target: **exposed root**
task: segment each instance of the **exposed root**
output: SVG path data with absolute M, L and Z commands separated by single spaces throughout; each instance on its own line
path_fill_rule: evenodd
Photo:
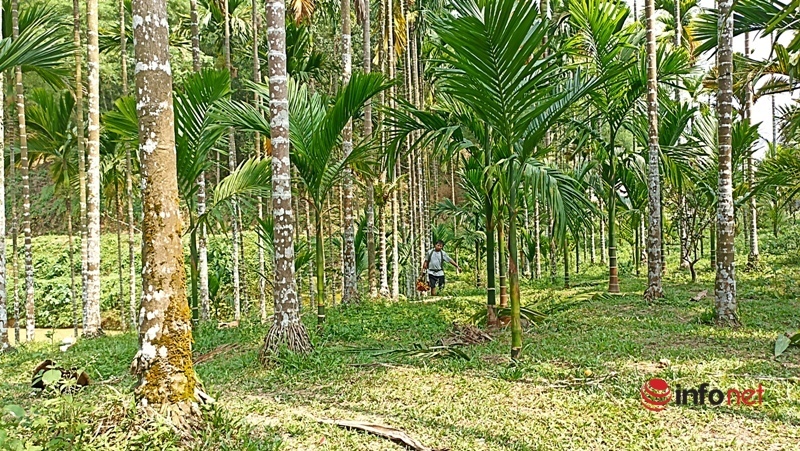
M 663 288 L 658 287 L 650 285 L 643 294 L 644 299 L 649 302 L 659 299 L 664 297 L 664 293 Z
M 96 331 L 92 332 L 83 332 L 82 337 L 82 338 L 89 339 L 97 338 L 105 336 L 105 332 L 102 328 L 98 328 Z
M 278 321 L 274 321 L 265 339 L 259 358 L 262 364 L 266 365 L 280 348 L 284 346 L 290 351 L 297 353 L 309 353 L 313 348 L 309 336 L 302 322 L 298 320 L 285 326 Z

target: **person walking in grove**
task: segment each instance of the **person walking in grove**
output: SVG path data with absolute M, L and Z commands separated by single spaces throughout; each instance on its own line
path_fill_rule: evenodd
M 444 262 L 452 264 L 460 272 L 461 269 L 455 261 L 443 250 L 444 244 L 443 240 L 438 240 L 435 245 L 434 249 L 427 252 L 425 260 L 423 264 L 423 271 L 427 271 L 431 293 L 432 296 L 436 294 L 437 285 L 442 290 L 445 283 Z

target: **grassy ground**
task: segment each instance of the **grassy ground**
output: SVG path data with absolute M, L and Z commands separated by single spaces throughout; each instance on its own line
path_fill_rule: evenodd
M 687 274 L 671 269 L 666 279 L 667 298 L 651 305 L 641 299 L 645 279 L 623 275 L 621 296 L 592 296 L 605 290 L 603 267 L 586 267 L 573 280 L 577 288 L 557 289 L 530 282 L 523 289 L 523 303 L 550 312 L 546 321 L 527 330 L 522 361 L 511 363 L 508 358 L 510 333 L 500 331 L 490 343 L 465 348 L 470 359 L 415 357 L 369 351 L 408 348 L 414 344 L 433 345 L 446 335 L 453 321 L 464 321 L 483 307 L 481 293 L 469 290 L 466 275 L 438 300 L 393 303 L 369 302 L 353 307 L 332 309 L 323 330 L 312 330 L 316 350 L 308 357 L 281 355 L 273 366 L 264 369 L 256 363 L 258 348 L 267 329 L 253 322 L 234 329 L 200 328 L 195 335 L 195 355 L 219 352 L 196 368 L 208 392 L 218 399 L 218 406 L 207 413 L 208 422 L 191 446 L 195 448 L 311 450 L 393 450 L 402 448 L 383 439 L 318 423 L 320 419 L 364 420 L 400 428 L 432 448 L 458 450 L 601 449 L 800 449 L 800 349 L 791 349 L 779 359 L 772 358 L 772 346 L 778 332 L 800 328 L 800 287 L 797 282 L 798 257 L 767 257 L 763 272 L 738 274 L 743 328 L 719 329 L 709 324 L 711 300 L 691 301 L 692 296 L 713 286 L 713 272 L 702 270 L 698 284 L 689 283 Z M 15 353 L 0 356 L 0 405 L 16 404 L 29 412 L 22 424 L 0 423 L 0 444 L 3 428 L 10 436 L 53 449 L 166 449 L 177 446 L 177 440 L 165 427 L 138 431 L 131 408 L 133 379 L 126 370 L 137 348 L 136 337 L 130 334 L 80 342 L 62 356 L 51 343 L 28 344 Z M 669 406 L 664 412 L 652 413 L 640 405 L 639 387 L 652 376 L 688 388 L 706 382 L 721 389 L 765 387 L 763 406 Z M 96 383 L 73 397 L 33 397 L 29 390 L 30 372 L 44 357 L 86 369 Z

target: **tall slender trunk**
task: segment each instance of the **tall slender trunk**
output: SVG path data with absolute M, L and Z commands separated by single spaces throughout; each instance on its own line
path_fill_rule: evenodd
M 231 226 L 231 237 L 232 249 L 231 253 L 232 267 L 232 277 L 234 301 L 234 320 L 238 322 L 241 318 L 241 297 L 240 264 L 240 242 L 239 237 L 240 231 L 238 202 L 233 198 L 232 203 Z M 224 54 L 226 69 L 233 79 L 233 70 L 231 58 L 230 27 L 230 19 L 229 4 L 228 0 L 224 0 L 223 4 L 224 24 Z M 236 169 L 237 163 L 235 134 L 234 130 L 231 126 L 228 130 L 228 160 L 229 170 L 232 174 Z
M 377 297 L 377 285 L 375 245 L 375 217 L 374 212 L 375 208 L 374 189 L 373 181 L 371 179 L 367 181 L 367 201 L 366 210 L 367 220 L 366 231 L 367 251 L 368 269 L 367 273 L 368 283 L 368 290 L 371 297 Z M 371 20 L 369 8 L 367 8 L 362 25 L 363 31 L 363 68 L 365 73 L 371 73 L 371 60 L 372 56 L 371 49 Z M 372 101 L 368 100 L 364 108 L 364 117 L 363 132 L 364 136 L 368 138 L 372 136 L 373 131 L 372 116 Z
M 392 213 L 392 276 L 391 293 L 392 299 L 397 300 L 399 295 L 399 276 L 400 272 L 399 263 L 399 235 L 398 224 L 399 208 L 398 189 L 394 189 L 392 193 L 391 207 Z M 392 179 L 396 181 L 398 173 L 397 165 L 394 165 Z
M 5 132 L 4 128 L 5 122 L 5 93 L 4 74 L 0 71 L 0 354 L 10 348 L 7 324 L 8 326 L 8 313 L 7 306 L 8 302 L 7 291 L 6 226 L 5 175 Z M 0 39 L 2 39 L 2 29 L 0 29 Z M 74 301 L 74 288 L 73 290 L 73 303 Z M 13 146 L 10 151 L 13 153 Z
M 95 337 L 103 334 L 101 326 L 100 297 L 101 293 L 100 266 L 101 255 L 100 250 L 100 213 L 101 191 L 100 166 L 100 68 L 98 38 L 98 0 L 87 0 L 87 9 L 88 101 L 88 140 L 87 151 L 88 155 L 87 180 L 87 298 L 85 327 L 83 333 L 84 337 Z
M 314 206 L 314 220 L 316 236 L 315 243 L 315 264 L 316 286 L 317 325 L 320 326 L 325 322 L 325 267 L 324 246 L 322 218 L 318 207 Z
M 356 265 L 355 234 L 353 204 L 354 189 L 352 176 L 352 172 L 348 167 L 344 174 L 343 196 L 344 200 L 342 207 L 344 211 L 343 238 L 343 286 L 342 303 L 348 303 L 358 302 Z M 343 87 L 349 83 L 352 69 L 352 55 L 350 9 L 350 0 L 341 0 L 342 40 L 342 61 L 343 65 L 342 78 Z M 352 151 L 353 147 L 352 138 L 352 120 L 348 120 L 342 132 L 342 146 L 344 155 L 348 156 Z
M 13 304 L 15 324 L 14 329 L 15 343 L 20 343 L 20 315 L 19 280 L 18 243 L 18 230 L 19 224 L 16 206 L 16 196 L 13 189 L 10 196 L 11 214 L 12 263 L 12 280 L 14 285 L 13 292 Z M 9 178 L 12 184 L 16 183 L 15 170 L 15 153 L 13 147 L 15 142 L 14 123 L 13 114 L 8 114 L 6 117 L 10 125 L 6 128 L 10 131 L 11 137 L 10 153 Z M 2 77 L 5 78 L 5 73 Z
M 386 235 L 387 223 L 385 211 L 385 206 L 382 204 L 378 209 L 379 223 L 380 227 L 379 231 L 380 243 L 380 295 L 387 298 L 390 294 L 388 280 L 388 273 L 387 242 Z
M 300 309 L 295 282 L 294 265 L 293 221 L 289 143 L 289 128 L 288 89 L 286 63 L 285 0 L 267 0 L 266 5 L 267 35 L 269 44 L 268 73 L 270 91 L 272 95 L 270 99 L 270 115 L 272 151 L 272 210 L 274 223 L 273 240 L 275 250 L 273 294 L 274 298 L 274 320 L 263 346 L 261 357 L 262 363 L 284 343 L 290 351 L 307 352 L 312 348 L 306 329 L 300 319 Z
M 616 202 L 614 188 L 609 188 L 608 213 L 608 249 L 609 271 L 609 293 L 620 293 L 618 276 L 617 257 L 617 250 L 616 245 L 617 241 L 616 232 Z
M 257 240 L 257 248 L 259 275 L 258 278 L 259 300 L 259 314 L 262 325 L 267 322 L 266 295 L 266 263 L 264 251 L 264 243 L 262 235 L 258 233 Z M 261 68 L 261 63 L 259 55 L 260 20 L 259 13 L 258 2 L 253 0 L 251 5 L 252 9 L 252 15 L 253 45 L 252 49 L 253 63 L 253 77 L 255 83 L 262 83 Z M 254 148 L 256 157 L 260 159 L 261 155 L 262 142 L 260 133 L 256 132 L 254 138 Z M 263 207 L 263 198 L 259 195 L 256 200 L 258 222 L 263 221 L 264 216 Z M 254 93 L 254 103 L 257 109 L 261 109 L 260 95 Z M 295 209 L 298 213 L 300 209 Z
M 399 260 L 398 219 L 399 210 L 397 189 L 393 189 L 391 197 L 392 227 L 392 276 L 391 295 L 393 299 L 397 299 L 399 294 Z M 388 61 L 388 77 L 391 82 L 395 80 L 396 57 L 394 44 L 395 40 L 395 23 L 393 14 L 394 9 L 392 0 L 387 0 L 387 12 L 386 19 L 387 23 Z M 389 104 L 390 108 L 394 108 L 396 92 L 394 83 L 390 88 L 390 95 Z M 392 182 L 396 181 L 398 175 L 398 166 L 397 164 L 392 168 L 390 168 Z
M 606 232 L 605 221 L 601 216 L 600 221 L 600 260 L 601 264 L 606 264 L 606 247 L 607 249 L 606 242 L 607 242 L 606 237 Z
M 735 270 L 735 223 L 733 199 L 731 130 L 732 126 L 732 88 L 733 61 L 732 54 L 733 32 L 732 0 L 719 0 L 719 9 L 718 91 L 717 98 L 719 165 L 719 176 L 717 218 L 717 229 L 718 241 L 715 289 L 715 307 L 717 323 L 721 325 L 739 325 L 737 310 Z
M 84 137 L 83 91 L 82 74 L 82 51 L 81 28 L 81 18 L 79 0 L 73 0 L 73 34 L 75 65 L 75 108 L 76 140 L 78 155 L 79 208 L 80 217 L 79 223 L 81 238 L 81 271 L 82 293 L 82 324 L 84 329 L 86 328 L 88 295 L 88 284 L 87 205 L 87 196 Z
M 509 193 L 508 205 L 509 215 L 508 221 L 509 225 L 509 253 L 510 255 L 508 272 L 510 285 L 511 329 L 512 336 L 511 345 L 511 359 L 517 359 L 521 356 L 522 346 L 522 330 L 520 316 L 521 301 L 520 296 L 519 273 L 517 239 L 516 189 Z
M 549 240 L 549 253 L 550 279 L 551 283 L 556 283 L 557 279 L 557 242 L 555 236 L 555 220 L 552 208 L 548 208 L 549 216 L 548 238 Z
M 70 283 L 72 310 L 73 322 L 73 337 L 77 339 L 78 335 L 78 325 L 79 321 L 77 295 L 75 285 L 74 257 L 73 246 L 72 204 L 71 195 L 70 191 L 71 187 L 66 187 L 65 201 L 66 205 L 66 215 L 68 238 L 68 246 L 70 277 Z
M 756 196 L 751 196 L 748 202 L 747 210 L 749 223 L 746 225 L 749 229 L 748 240 L 749 249 L 747 266 L 750 270 L 759 268 L 759 248 L 757 210 Z M 752 117 L 753 99 L 753 85 L 752 80 L 748 79 L 745 88 L 745 117 L 751 124 L 753 121 Z M 755 184 L 755 159 L 751 153 L 746 160 L 746 183 L 751 191 Z M 751 54 L 750 45 L 750 37 L 749 33 L 745 33 L 744 39 L 745 55 L 749 58 Z
M 564 288 L 570 288 L 570 284 L 569 261 L 569 247 L 567 241 L 565 237 L 562 248 L 564 272 Z
M 142 184 L 143 234 L 142 308 L 139 313 L 139 349 L 131 365 L 131 371 L 139 378 L 135 393 L 137 402 L 146 412 L 159 411 L 173 424 L 187 428 L 187 417 L 200 415 L 196 403 L 199 391 L 192 363 L 192 350 L 191 313 L 187 301 L 183 248 L 181 242 L 181 224 L 175 150 L 174 119 L 172 104 L 172 78 L 169 59 L 167 13 L 166 2 L 162 0 L 133 0 L 134 43 L 137 67 L 146 67 L 136 72 L 137 112 L 139 127 Z M 150 20 L 144 21 L 146 15 Z
M 658 129 L 658 100 L 657 59 L 654 17 L 655 13 L 654 0 L 646 0 L 645 6 L 647 37 L 647 66 L 648 86 L 647 101 L 649 126 L 648 131 L 649 154 L 648 159 L 648 225 L 647 244 L 648 286 L 644 293 L 645 299 L 650 300 L 663 297 L 661 255 L 661 230 L 662 226 L 661 209 L 661 187 L 659 167 L 660 159 L 660 151 Z M 676 0 L 676 4 L 680 2 Z
M 538 198 L 538 192 L 534 201 L 534 238 L 535 242 L 534 261 L 535 278 L 540 280 L 541 276 L 541 227 L 540 204 Z
M 500 285 L 499 289 L 500 293 L 500 307 L 504 308 L 508 307 L 507 267 L 508 257 L 506 253 L 505 225 L 502 219 L 497 224 L 497 249 L 499 269 L 499 279 Z
M 715 222 L 710 223 L 709 239 L 709 243 L 710 265 L 711 269 L 716 270 L 717 255 L 717 251 L 716 242 L 717 241 L 716 226 Z
M 120 318 L 120 326 L 123 331 L 127 329 L 126 311 L 130 307 L 126 308 L 124 297 L 124 276 L 122 258 L 122 205 L 119 198 L 119 193 L 115 188 L 115 199 L 114 199 L 116 211 L 116 236 L 118 267 L 118 277 L 119 281 L 118 294 Z
M 495 235 L 494 208 L 491 193 L 487 193 L 484 202 L 484 214 L 486 245 L 486 261 L 487 283 L 487 325 L 490 327 L 496 325 L 497 321 L 496 306 L 495 256 Z M 487 155 L 485 159 L 488 165 L 489 156 Z
M 17 112 L 19 128 L 20 171 L 22 186 L 22 200 L 23 204 L 22 215 L 22 221 L 24 240 L 25 279 L 26 307 L 26 341 L 34 341 L 35 325 L 34 284 L 34 271 L 32 259 L 32 238 L 30 214 L 30 199 L 29 168 L 25 114 L 24 92 L 21 67 L 15 67 Z M 19 37 L 19 11 L 18 0 L 12 0 L 12 30 L 14 39 Z
M 596 259 L 596 241 L 595 226 L 593 221 L 590 226 L 590 263 L 594 266 Z
M 135 222 L 133 204 L 133 176 L 132 153 L 129 145 L 125 144 L 124 146 L 126 154 L 126 185 L 125 189 L 126 195 L 127 218 L 128 266 L 129 304 L 130 323 L 134 328 L 136 324 L 136 319 L 135 314 L 137 305 L 136 288 L 135 250 L 134 235 L 135 231 L 134 226 Z M 124 1 L 120 0 L 119 5 L 120 27 L 120 44 L 121 72 L 123 95 L 128 95 L 127 50 L 127 39 Z M 127 322 L 124 317 L 122 319 L 123 324 Z
M 524 230 L 529 233 L 530 230 L 530 224 L 528 204 L 527 195 L 524 199 Z M 529 276 L 531 275 L 531 263 L 530 258 L 525 257 L 525 266 L 524 264 L 523 274 Z

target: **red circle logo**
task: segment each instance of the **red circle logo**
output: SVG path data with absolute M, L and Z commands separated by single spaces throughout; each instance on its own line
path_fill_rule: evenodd
M 666 381 L 662 379 L 655 378 L 648 381 L 641 387 L 640 391 L 643 407 L 651 411 L 657 412 L 665 409 L 672 398 L 672 393 Z

